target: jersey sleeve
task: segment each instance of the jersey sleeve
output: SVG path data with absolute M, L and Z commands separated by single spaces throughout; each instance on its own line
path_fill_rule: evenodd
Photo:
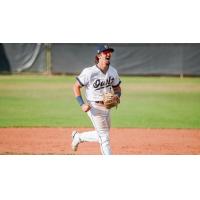
M 88 83 L 88 73 L 86 69 L 84 69 L 80 74 L 80 75 L 76 77 L 77 80 L 81 86 L 86 86 Z
M 113 80 L 112 86 L 115 87 L 119 86 L 121 83 L 121 81 L 117 71 L 115 71 L 114 82 Z

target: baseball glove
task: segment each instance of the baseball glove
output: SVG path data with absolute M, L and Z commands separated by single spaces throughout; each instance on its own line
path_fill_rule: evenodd
M 104 104 L 104 106 L 108 109 L 112 109 L 110 108 L 116 107 L 117 109 L 117 106 L 120 102 L 120 100 L 118 96 L 111 93 L 105 93 L 104 96 L 103 100 Z

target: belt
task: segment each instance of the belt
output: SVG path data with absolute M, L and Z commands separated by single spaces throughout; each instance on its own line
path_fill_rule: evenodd
M 95 101 L 95 103 L 104 104 L 104 102 L 102 101 Z

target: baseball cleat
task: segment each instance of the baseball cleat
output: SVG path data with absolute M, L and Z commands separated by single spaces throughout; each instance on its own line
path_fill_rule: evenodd
M 72 142 L 71 146 L 73 151 L 77 151 L 79 143 L 80 143 L 80 138 L 79 140 L 78 132 L 77 131 L 73 131 L 72 134 Z

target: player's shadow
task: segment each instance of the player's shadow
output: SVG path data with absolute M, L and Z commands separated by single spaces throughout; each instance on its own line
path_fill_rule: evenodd
M 5 52 L 3 44 L 0 43 L 0 74 L 10 74 L 11 72 L 10 64 Z

